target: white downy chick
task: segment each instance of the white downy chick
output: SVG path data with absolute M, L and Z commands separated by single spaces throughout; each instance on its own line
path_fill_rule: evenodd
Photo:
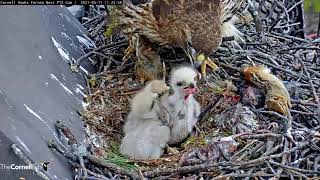
M 123 137 L 122 143 L 120 147 L 120 152 L 124 155 L 128 156 L 131 158 L 138 160 L 147 160 L 160 158 L 163 152 L 164 147 L 166 146 L 169 140 L 170 130 L 168 126 L 163 126 L 161 121 L 157 119 L 154 120 L 148 119 L 143 122 L 141 121 L 135 129 L 132 129 L 126 133 L 124 139 Z
M 167 97 L 166 94 L 162 96 L 163 93 L 167 92 L 170 88 L 166 85 L 164 81 L 157 80 L 153 80 L 141 91 L 134 97 L 131 106 L 131 111 L 128 116 L 127 121 L 124 127 L 125 135 L 123 139 L 120 147 L 120 151 L 123 155 L 127 155 L 131 158 L 141 160 L 146 160 L 160 158 L 163 152 L 163 149 L 167 144 L 169 140 L 170 131 L 168 122 L 170 122 L 170 118 L 169 114 L 166 109 L 162 105 L 162 99 Z M 164 120 L 167 124 L 165 125 Z
M 157 98 L 170 89 L 170 87 L 166 85 L 164 81 L 162 80 L 152 80 L 139 92 L 136 94 L 132 100 L 131 105 L 131 109 L 128 115 L 126 123 L 124 127 L 124 131 L 125 133 L 135 128 L 141 119 L 144 119 L 149 117 L 149 115 L 152 120 L 154 112 L 151 111 Z
M 173 91 L 173 94 L 169 96 L 167 100 L 164 103 L 171 115 L 172 119 L 170 123 L 170 127 L 171 131 L 170 137 L 169 144 L 174 144 L 179 142 L 186 138 L 190 132 L 192 132 L 193 128 L 198 121 L 198 117 L 200 113 L 200 105 L 192 95 L 198 91 L 196 85 L 198 78 L 198 74 L 196 70 L 190 67 L 180 67 L 179 69 L 173 70 L 171 74 L 170 85 Z

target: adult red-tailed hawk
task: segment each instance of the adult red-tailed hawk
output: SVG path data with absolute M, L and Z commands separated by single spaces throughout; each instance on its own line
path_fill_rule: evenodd
M 182 48 L 190 59 L 191 63 L 198 62 L 201 64 L 201 72 L 205 75 L 207 65 L 214 69 L 218 68 L 210 59 L 208 55 L 214 52 L 220 45 L 223 37 L 232 36 L 239 37 L 239 33 L 233 25 L 231 21 L 232 17 L 242 4 L 244 0 L 151 0 L 147 3 L 139 6 L 134 6 L 131 2 L 125 1 L 123 7 L 117 10 L 117 24 L 123 27 L 123 32 L 127 33 L 132 38 L 127 53 L 134 50 L 143 54 L 139 49 L 142 44 L 155 43 L 159 45 L 169 45 Z M 159 64 L 154 68 L 160 69 Z M 147 62 L 153 63 L 154 61 L 147 60 Z

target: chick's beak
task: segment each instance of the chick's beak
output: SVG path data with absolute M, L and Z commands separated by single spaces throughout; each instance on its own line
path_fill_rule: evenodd
M 198 89 L 192 82 L 190 85 L 184 88 L 184 96 L 185 100 L 191 95 L 196 93 L 198 90 Z

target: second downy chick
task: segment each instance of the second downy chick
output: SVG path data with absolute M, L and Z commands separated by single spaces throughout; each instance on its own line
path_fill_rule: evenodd
M 139 160 L 147 160 L 159 158 L 162 155 L 163 151 L 169 140 L 170 130 L 168 126 L 164 126 L 158 118 L 154 117 L 154 118 L 145 119 L 144 121 L 140 121 L 134 129 L 130 129 L 125 135 L 123 139 L 121 144 L 120 149 L 121 154 L 129 156 L 131 158 Z
M 170 121 L 170 118 L 166 110 L 163 110 L 162 101 L 162 97 L 166 97 L 166 95 L 161 96 L 170 89 L 169 88 L 164 81 L 158 80 L 154 80 L 149 83 L 146 86 L 143 90 L 136 94 L 132 101 L 131 107 L 131 111 L 127 117 L 127 121 L 124 127 L 125 136 L 122 140 L 120 148 L 120 152 L 124 155 L 126 155 L 133 159 L 144 160 L 154 159 L 158 158 L 162 155 L 164 147 L 166 146 L 169 140 L 170 130 L 168 126 L 169 122 L 165 123 L 162 121 Z
M 158 98 L 163 95 L 170 90 L 170 87 L 166 85 L 164 81 L 162 80 L 152 80 L 139 92 L 136 94 L 132 100 L 131 105 L 131 109 L 128 115 L 126 123 L 124 127 L 124 131 L 125 133 L 129 130 L 135 128 L 139 122 L 142 119 L 148 118 L 148 115 L 152 117 L 155 112 L 152 111 L 154 105 Z

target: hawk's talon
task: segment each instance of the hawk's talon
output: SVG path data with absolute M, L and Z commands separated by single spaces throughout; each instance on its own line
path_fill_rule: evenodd
M 207 59 L 204 61 L 208 64 L 207 65 L 211 67 L 212 71 L 217 71 L 218 69 L 218 65 L 216 65 L 208 56 Z
M 201 73 L 203 77 L 206 77 L 206 67 L 207 63 L 206 65 L 205 60 L 201 65 Z
M 218 68 L 218 66 L 208 57 L 202 62 L 201 67 L 201 74 L 204 76 L 206 76 L 206 69 L 208 65 L 212 70 L 212 71 L 216 71 Z

